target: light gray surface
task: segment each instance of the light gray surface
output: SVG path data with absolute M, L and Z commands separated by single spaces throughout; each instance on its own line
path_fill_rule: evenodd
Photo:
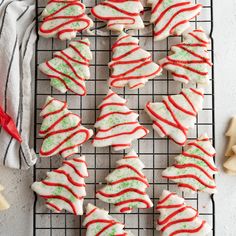
M 234 67 L 236 67 L 236 60 L 235 56 L 236 52 L 236 0 L 228 0 L 226 4 L 221 1 L 215 1 L 215 22 L 214 26 L 215 50 L 215 61 L 216 109 L 216 134 L 217 162 L 220 169 L 224 157 L 223 152 L 226 141 L 223 136 L 228 124 L 229 118 L 235 114 L 236 116 L 236 79 L 234 76 Z M 10 209 L 0 214 L 0 236 L 25 236 L 32 235 L 32 216 L 33 196 L 29 187 L 32 180 L 32 175 L 30 170 L 25 172 L 21 171 L 10 170 L 5 168 L 0 168 L 1 177 L 0 181 L 6 188 L 4 194 L 12 205 Z M 228 177 L 222 171 L 217 177 L 218 193 L 216 196 L 216 235 L 232 236 L 236 236 L 236 177 Z

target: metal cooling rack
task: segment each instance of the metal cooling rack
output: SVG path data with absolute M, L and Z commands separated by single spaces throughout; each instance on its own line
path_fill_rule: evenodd
M 164 72 L 162 76 L 152 80 L 143 89 L 136 91 L 125 89 L 115 91 L 128 99 L 128 106 L 140 114 L 139 121 L 150 130 L 149 135 L 135 143 L 133 147 L 141 158 L 145 165 L 144 173 L 147 177 L 151 186 L 147 191 L 156 206 L 158 198 L 163 189 L 174 191 L 185 197 L 187 203 L 198 209 L 201 217 L 207 220 L 213 227 L 212 235 L 215 235 L 215 218 L 214 198 L 204 194 L 189 195 L 180 193 L 175 184 L 161 177 L 161 173 L 165 168 L 173 163 L 173 157 L 179 154 L 182 149 L 167 139 L 158 137 L 153 131 L 151 121 L 143 111 L 144 105 L 147 101 L 159 101 L 163 95 L 175 94 L 179 92 L 183 86 L 169 78 L 169 74 Z M 90 39 L 93 55 L 93 60 L 91 64 L 91 79 L 85 83 L 89 94 L 85 97 L 80 97 L 70 93 L 61 94 L 49 86 L 49 80 L 37 70 L 37 66 L 44 61 L 52 58 L 54 52 L 66 48 L 69 43 L 54 39 L 46 39 L 39 37 L 36 47 L 35 96 L 35 149 L 38 154 L 42 140 L 38 135 L 38 131 L 41 124 L 39 113 L 47 96 L 51 95 L 58 99 L 68 101 L 69 109 L 81 116 L 83 125 L 92 129 L 99 112 L 97 108 L 107 92 L 107 79 L 109 75 L 107 64 L 111 58 L 111 48 L 117 36 L 109 32 L 105 35 L 98 33 L 104 28 L 104 24 L 92 18 L 95 23 L 95 31 L 96 36 L 88 34 L 82 34 Z M 126 153 L 115 153 L 109 148 L 93 148 L 89 142 L 80 148 L 80 154 L 86 155 L 90 177 L 86 179 L 87 193 L 84 204 L 86 206 L 88 202 L 94 203 L 99 207 L 109 210 L 110 214 L 125 224 L 126 228 L 138 236 L 160 235 L 155 229 L 155 223 L 158 216 L 155 208 L 135 211 L 130 214 L 117 214 L 111 205 L 106 204 L 95 198 L 96 191 L 101 187 L 107 174 L 114 169 L 116 161 Z M 33 235 L 40 236 L 70 236 L 74 235 L 79 236 L 85 235 L 85 230 L 82 225 L 83 217 L 76 217 L 65 211 L 57 214 L 50 211 L 45 207 L 43 200 L 35 196 L 34 215 L 34 224 Z M 195 128 L 189 132 L 189 140 L 194 139 L 206 131 L 214 143 L 215 136 L 214 103 L 214 68 L 211 69 L 211 85 L 205 93 L 204 109 L 198 116 Z M 161 42 L 154 42 L 151 31 L 149 33 L 135 32 L 134 35 L 140 39 L 140 45 L 145 49 L 151 52 L 154 62 L 167 55 L 171 46 L 181 41 L 183 37 L 171 37 Z M 202 26 L 212 37 L 213 27 L 213 0 L 194 0 L 204 5 L 201 15 L 191 22 L 193 29 Z M 62 159 L 58 156 L 40 159 L 34 169 L 34 180 L 40 180 L 44 178 L 47 172 L 60 167 Z M 46 0 L 36 0 L 37 28 L 40 21 L 40 15 L 46 4 Z M 83 0 L 88 12 L 99 0 Z M 212 38 L 210 53 L 214 63 L 213 51 L 214 51 Z M 149 27 L 148 17 L 144 17 L 145 24 Z M 145 8 L 145 15 L 148 15 L 149 8 Z M 82 37 L 81 33 L 78 38 Z

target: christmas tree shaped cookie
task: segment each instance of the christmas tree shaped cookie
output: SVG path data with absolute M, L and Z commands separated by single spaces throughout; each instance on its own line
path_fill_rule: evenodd
M 216 192 L 216 185 L 214 180 L 213 175 L 217 173 L 217 169 L 214 162 L 215 149 L 213 147 L 207 135 L 205 134 L 193 142 L 188 142 L 188 149 L 180 155 L 175 158 L 176 162 L 173 166 L 169 167 L 163 171 L 162 176 L 175 182 L 177 182 L 179 187 L 184 190 L 193 192 L 198 191 L 207 192 L 211 194 Z
M 57 37 L 62 40 L 70 40 L 76 37 L 77 32 L 80 32 L 84 30 L 88 29 L 93 26 L 93 22 L 85 13 L 85 5 L 79 0 L 49 0 L 46 7 L 42 13 L 42 19 L 43 23 L 41 25 L 39 29 L 39 34 L 44 37 L 48 38 L 51 37 Z
M 157 205 L 157 209 L 160 213 L 160 217 L 157 221 L 157 230 L 160 231 L 162 236 L 182 235 L 186 235 L 204 236 L 208 235 L 211 231 L 211 227 L 209 225 L 206 221 L 201 219 L 197 210 L 192 207 L 185 204 L 185 200 L 174 193 L 164 190 Z
M 151 60 L 151 54 L 141 48 L 138 44 L 139 40 L 123 32 L 121 33 L 116 42 L 112 47 L 113 55 L 112 60 L 109 64 L 110 69 L 112 69 L 112 75 L 110 76 L 109 83 L 110 86 L 120 88 L 128 85 L 130 89 L 137 89 L 143 87 L 148 81 L 150 79 L 154 78 L 160 74 L 162 70 L 158 65 Z
M 0 211 L 2 211 L 8 209 L 10 206 L 6 199 L 4 197 L 1 193 L 4 189 L 4 188 L 1 184 L 0 187 Z
M 228 129 L 225 135 L 228 137 L 228 142 L 227 147 L 225 152 L 225 156 L 228 157 L 230 157 L 234 155 L 234 150 L 233 152 L 232 147 L 236 145 L 236 116 L 232 118 Z
M 207 45 L 209 44 L 209 40 L 206 35 L 204 31 L 200 28 L 201 29 L 194 30 L 184 35 L 184 42 L 180 44 L 171 47 L 172 54 L 163 59 L 159 61 L 160 65 L 165 69 L 170 71 L 172 73 L 174 80 L 184 83 L 189 83 L 190 81 L 198 83 L 198 84 L 207 85 L 209 84 L 209 70 L 212 65 L 207 49 Z
M 144 167 L 144 165 L 139 158 L 135 152 L 136 151 L 132 151 L 117 162 L 117 167 L 112 173 L 108 175 L 106 179 L 108 183 L 106 186 L 98 191 L 96 197 L 105 202 L 113 204 L 116 206 L 116 210 L 121 213 L 130 213 L 133 208 L 149 208 L 153 206 L 152 202 L 146 192 L 146 188 L 150 186 L 149 185 L 147 179 L 141 172 Z
M 145 109 L 147 113 L 153 121 L 153 127 L 156 132 L 162 137 L 167 136 L 171 138 L 175 142 L 180 145 L 184 145 L 187 139 L 187 132 L 190 127 L 193 127 L 196 120 L 197 113 L 202 109 L 202 106 L 204 94 L 202 89 L 195 89 L 192 88 L 188 89 L 183 89 L 181 93 L 177 95 L 173 95 L 164 97 L 162 102 L 153 103 L 147 102 Z
M 46 200 L 46 206 L 51 210 L 55 212 L 59 212 L 64 209 L 76 215 L 83 215 L 83 202 L 86 195 L 84 178 L 88 178 L 87 166 L 84 155 L 80 157 L 76 157 L 70 160 L 63 161 L 63 166 L 58 169 L 52 171 L 47 173 L 47 178 L 40 182 L 36 182 L 32 184 L 32 188 L 38 195 Z
M 119 222 L 108 214 L 108 212 L 102 209 L 100 209 L 95 206 L 91 204 L 88 204 L 86 211 L 86 215 L 83 224 L 87 229 L 86 234 L 86 236 L 109 236 L 133 236 L 133 234 L 129 232 L 123 230 L 124 226 L 123 224 Z
M 234 146 L 233 145 L 232 150 L 235 153 L 232 156 L 228 157 L 226 161 L 225 161 L 223 165 L 225 169 L 225 172 L 230 175 L 236 175 L 236 146 Z
M 132 141 L 146 136 L 149 131 L 138 122 L 137 119 L 139 115 L 129 109 L 126 105 L 126 100 L 122 98 L 112 91 L 110 89 L 108 93 L 99 107 L 101 113 L 95 124 L 95 128 L 98 128 L 98 131 L 95 136 L 92 144 L 96 147 L 101 147 L 112 146 L 116 151 L 128 148 L 131 146 Z
M 108 22 L 107 23 L 107 28 L 110 30 L 121 32 L 125 29 L 140 29 L 144 28 L 144 25 L 142 20 L 140 16 L 140 12 L 143 11 L 143 7 L 140 1 L 141 0 L 107 0 L 100 3 L 96 6 L 92 8 L 91 13 L 97 18 L 102 21 Z
M 151 17 L 150 22 L 154 24 L 154 34 L 155 40 L 162 40 L 166 38 L 171 35 L 181 35 L 184 31 L 190 27 L 189 21 L 195 17 L 199 14 L 202 8 L 202 4 L 195 4 L 185 0 L 147 0 L 148 4 L 152 6 Z
M 81 40 L 70 42 L 69 47 L 64 50 L 55 53 L 54 58 L 44 63 L 39 66 L 39 70 L 51 79 L 51 85 L 56 89 L 63 93 L 69 90 L 74 93 L 83 96 L 85 96 L 87 92 L 85 85 L 85 80 L 88 80 L 90 77 L 89 63 L 92 58 L 92 54 L 90 50 L 90 43 L 88 39 Z
M 79 116 L 70 112 L 67 108 L 67 104 L 49 96 L 42 110 L 40 115 L 43 119 L 42 125 L 39 134 L 44 139 L 42 146 L 40 150 L 40 156 L 45 157 L 51 156 L 55 155 L 59 153 L 62 157 L 66 158 L 78 152 L 78 147 L 87 141 L 93 135 L 93 131 L 85 128 L 80 124 L 81 120 Z

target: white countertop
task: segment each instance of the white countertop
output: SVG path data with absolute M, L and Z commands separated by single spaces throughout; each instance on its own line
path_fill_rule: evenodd
M 236 114 L 236 78 L 234 70 L 236 67 L 236 0 L 228 0 L 227 4 L 220 1 L 215 1 L 214 6 L 214 28 L 215 50 L 215 84 L 216 88 L 215 92 L 216 96 L 216 144 L 217 154 L 216 158 L 220 173 L 217 177 L 218 192 L 216 195 L 216 235 L 232 236 L 236 236 L 236 177 L 226 176 L 222 170 L 222 163 L 224 159 L 224 152 L 226 141 L 224 136 L 230 117 Z M 12 206 L 9 210 L 0 214 L 0 236 L 25 236 L 32 235 L 32 216 L 33 196 L 29 186 L 32 184 L 32 170 L 24 171 L 11 170 L 4 168 L 0 168 L 0 182 L 7 187 L 5 194 Z

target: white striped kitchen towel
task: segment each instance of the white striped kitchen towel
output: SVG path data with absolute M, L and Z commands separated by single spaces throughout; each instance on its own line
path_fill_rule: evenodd
M 35 42 L 37 37 L 35 30 L 35 8 L 33 0 L 28 1 L 26 0 L 20 1 L 16 0 L 12 1 L 8 0 L 0 0 L 0 104 L 3 108 L 5 112 L 11 116 L 15 122 L 18 130 L 23 140 L 22 144 L 19 143 L 8 134 L 0 126 L 0 165 L 4 165 L 11 168 L 26 169 L 35 164 L 36 158 L 34 151 L 29 148 L 30 136 L 30 132 L 34 129 L 31 122 L 32 112 L 32 102 L 33 98 L 32 93 L 32 79 L 31 62 L 33 55 Z

